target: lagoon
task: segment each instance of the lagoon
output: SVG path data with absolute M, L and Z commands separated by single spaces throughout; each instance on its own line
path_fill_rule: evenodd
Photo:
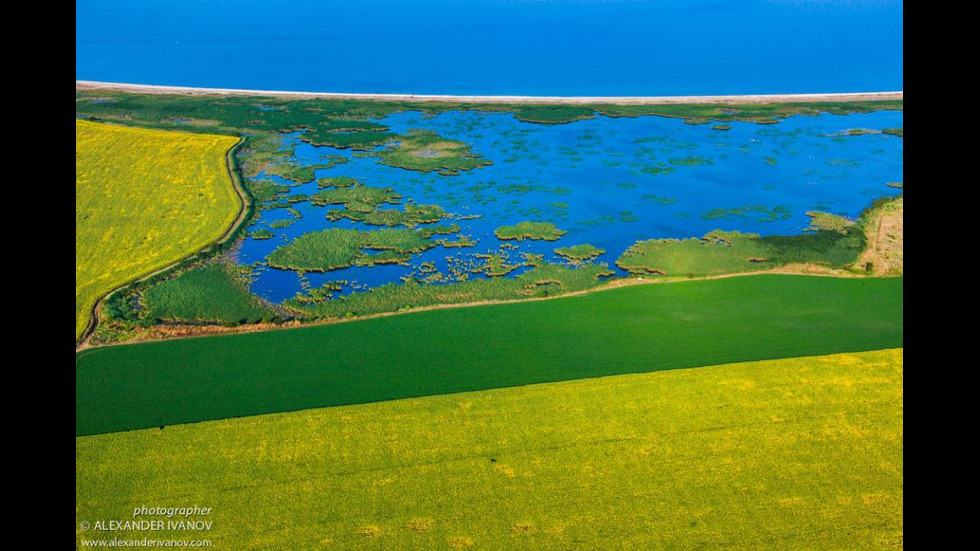
M 721 127 L 662 117 L 615 118 L 604 116 L 555 126 L 521 122 L 511 114 L 456 110 L 431 116 L 410 110 L 377 120 L 399 134 L 422 128 L 468 144 L 493 164 L 454 175 L 418 172 L 380 164 L 375 156 L 329 147 L 316 147 L 299 140 L 298 134 L 283 135 L 284 146 L 295 146 L 295 159 L 311 166 L 327 156 L 343 156 L 348 162 L 316 171 L 317 178 L 352 177 L 369 186 L 388 188 L 418 204 L 437 204 L 454 215 L 461 232 L 477 242 L 474 247 L 451 249 L 439 246 L 414 256 L 408 265 L 377 265 L 306 274 L 264 266 L 270 252 L 304 234 L 329 228 L 378 229 L 360 222 L 327 220 L 327 213 L 343 206 L 317 206 L 305 201 L 292 204 L 301 218 L 283 208 L 262 211 L 249 229 L 254 235 L 271 238 L 247 238 L 235 255 L 240 264 L 255 266 L 253 293 L 277 303 L 328 282 L 347 281 L 339 295 L 425 274 L 427 262 L 440 272 L 477 262 L 476 254 L 499 253 L 516 260 L 521 253 L 542 254 L 546 261 L 563 262 L 553 249 L 589 243 L 606 251 L 596 260 L 613 267 L 614 260 L 635 242 L 642 239 L 699 237 L 717 228 L 769 235 L 799 235 L 809 226 L 808 211 L 824 211 L 854 219 L 877 198 L 901 194 L 901 189 L 887 185 L 903 181 L 903 138 L 878 131 L 903 126 L 902 110 L 845 115 L 793 116 L 771 125 L 737 121 Z M 551 222 L 567 233 L 556 241 L 502 241 L 495 236 L 495 229 L 523 221 Z M 317 193 L 317 183 L 300 184 L 263 174 L 258 177 L 291 186 L 286 198 Z M 526 267 L 510 272 L 509 278 L 521 273 Z M 287 227 L 280 221 L 296 219 Z

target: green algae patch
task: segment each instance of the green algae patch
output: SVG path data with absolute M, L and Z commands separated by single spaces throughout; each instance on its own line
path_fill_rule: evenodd
M 274 268 L 310 272 L 323 272 L 350 267 L 355 265 L 366 266 L 377 264 L 403 263 L 408 261 L 412 255 L 429 249 L 437 245 L 415 231 L 406 229 L 386 229 L 367 231 L 335 228 L 301 235 L 291 242 L 276 249 L 267 257 L 268 265 Z
M 500 227 L 495 230 L 495 234 L 498 239 L 505 240 L 515 240 L 519 241 L 530 240 L 556 241 L 566 234 L 566 231 L 558 229 L 553 223 L 547 222 L 523 221 L 515 225 L 509 225 Z
M 751 218 L 757 222 L 771 222 L 789 219 L 792 215 L 791 210 L 787 207 L 782 205 L 778 205 L 774 207 L 768 207 L 764 205 L 752 205 L 732 208 L 719 208 L 713 209 L 701 215 L 701 218 L 707 220 L 729 220 L 746 219 Z
M 699 166 L 712 164 L 712 161 L 708 158 L 696 156 L 686 156 L 684 157 L 677 157 L 671 158 L 667 161 L 672 165 L 679 166 Z
M 667 196 L 659 196 L 655 194 L 645 194 L 641 196 L 643 200 L 659 205 L 663 205 L 664 206 L 677 203 L 678 201 L 676 198 Z
M 432 131 L 424 130 L 412 130 L 408 134 L 400 135 L 388 147 L 372 153 L 381 163 L 393 167 L 424 172 L 437 172 L 444 175 L 455 175 L 461 172 L 478 168 L 492 164 L 492 162 L 473 152 L 471 147 L 466 143 L 444 138 Z

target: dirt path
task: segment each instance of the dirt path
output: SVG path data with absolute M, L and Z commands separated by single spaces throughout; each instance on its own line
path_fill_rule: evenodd
M 98 326 L 100 312 L 105 300 L 115 292 L 132 284 L 141 282 L 167 271 L 184 262 L 201 256 L 215 246 L 222 244 L 232 237 L 242 224 L 246 222 L 251 208 L 251 202 L 235 169 L 234 154 L 245 141 L 245 138 L 239 138 L 238 142 L 226 151 L 226 168 L 232 183 L 233 188 L 238 196 L 242 207 L 237 217 L 219 239 L 204 247 L 194 254 L 177 260 L 163 267 L 133 279 L 119 286 L 100 297 L 93 305 L 88 326 L 80 339 L 76 344 L 76 352 L 92 347 L 90 340 Z
M 217 95 L 276 97 L 290 99 L 337 99 L 458 103 L 505 104 L 558 104 L 571 105 L 594 104 L 633 105 L 750 104 L 868 101 L 903 100 L 903 91 L 867 92 L 859 93 L 793 94 L 693 96 L 509 96 L 384 94 L 281 91 L 147 85 L 76 80 L 76 90 L 100 90 L 152 94 Z
M 900 197 L 887 204 L 869 221 L 867 238 L 869 245 L 860 258 L 858 263 L 866 265 L 870 262 L 872 274 L 877 276 L 888 275 L 900 275 L 904 273 L 904 199 Z

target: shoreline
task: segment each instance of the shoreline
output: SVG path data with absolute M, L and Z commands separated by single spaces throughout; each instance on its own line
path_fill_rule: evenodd
M 621 105 L 727 105 L 871 101 L 903 101 L 903 91 L 836 93 L 730 95 L 668 96 L 548 96 L 446 95 L 322 92 L 260 90 L 152 85 L 76 80 L 76 90 L 121 92 L 165 95 L 170 94 L 197 96 L 237 96 L 270 97 L 289 99 L 324 99 L 448 103 L 498 104 L 507 105 L 521 104 L 560 105 L 591 105 L 598 104 Z

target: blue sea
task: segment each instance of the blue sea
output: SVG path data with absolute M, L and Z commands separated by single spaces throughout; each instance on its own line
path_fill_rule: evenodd
M 649 1 L 607 0 L 139 0 L 76 0 L 76 79 L 164 85 L 374 93 L 559 95 L 683 95 L 882 91 L 903 89 L 903 4 L 901 0 L 836 1 L 832 0 L 671 0 Z

